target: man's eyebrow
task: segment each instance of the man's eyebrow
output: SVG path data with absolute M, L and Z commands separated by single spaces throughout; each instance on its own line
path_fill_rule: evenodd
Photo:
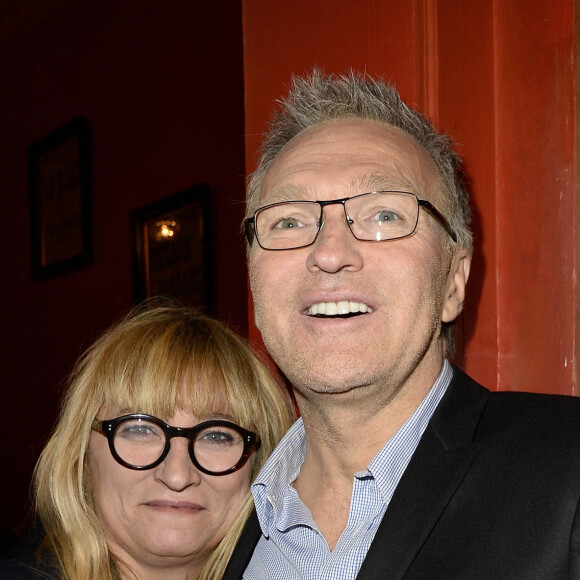
M 345 197 L 375 191 L 407 191 L 413 193 L 418 193 L 416 186 L 412 186 L 402 175 L 399 179 L 376 174 L 370 174 L 361 176 L 352 180 L 347 188 L 351 191 L 344 196 Z M 305 186 L 296 184 L 286 184 L 280 187 L 270 190 L 260 201 L 260 206 L 287 201 L 294 201 L 305 200 L 312 201 L 318 199 L 316 195 Z
M 278 188 L 268 191 L 266 195 L 261 198 L 261 205 L 276 203 L 285 201 L 289 201 L 305 199 L 309 199 L 307 187 L 293 184 L 288 184 Z
M 366 176 L 362 176 L 353 184 L 355 189 L 360 193 L 375 191 L 409 191 L 415 193 L 416 187 L 412 186 L 403 179 L 396 179 L 376 174 Z

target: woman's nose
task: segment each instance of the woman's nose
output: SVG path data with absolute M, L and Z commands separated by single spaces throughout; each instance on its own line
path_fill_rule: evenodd
M 161 464 L 155 468 L 155 479 L 164 483 L 166 486 L 175 491 L 181 491 L 192 485 L 198 485 L 201 481 L 201 474 L 194 465 L 189 454 L 188 440 L 180 437 L 174 437 L 171 441 L 169 453 Z

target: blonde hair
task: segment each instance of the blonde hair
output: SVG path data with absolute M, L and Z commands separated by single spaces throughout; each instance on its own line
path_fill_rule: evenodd
M 144 308 L 134 312 L 99 338 L 78 361 L 70 377 L 57 426 L 42 453 L 35 471 L 36 509 L 47 534 L 40 552 L 46 549 L 66 580 L 90 579 L 107 580 L 122 578 L 121 573 L 108 548 L 95 509 L 87 457 L 92 420 L 101 408 L 148 413 L 162 418 L 172 416 L 177 409 L 187 409 L 200 416 L 226 412 L 239 425 L 258 434 L 261 441 L 252 469 L 252 480 L 293 420 L 292 407 L 288 395 L 249 348 L 246 341 L 220 323 L 189 308 L 169 305 Z M 200 577 L 204 579 L 220 578 L 252 507 L 250 491 L 234 525 L 211 555 Z

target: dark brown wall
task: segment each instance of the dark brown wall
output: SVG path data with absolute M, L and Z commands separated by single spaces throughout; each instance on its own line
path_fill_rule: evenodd
M 244 195 L 243 87 L 241 6 L 230 1 L 226 10 L 216 2 L 190 0 L 80 3 L 72 0 L 21 3 L 33 7 L 29 13 L 20 13 L 0 25 L 0 364 L 1 415 L 0 426 L 0 527 L 13 528 L 22 523 L 33 465 L 56 416 L 61 383 L 79 353 L 95 336 L 132 306 L 131 254 L 129 212 L 200 182 L 207 182 L 213 190 L 212 204 L 214 284 L 217 316 L 247 332 L 247 295 L 243 247 L 238 233 Z M 87 117 L 92 133 L 94 264 L 60 277 L 42 282 L 31 279 L 26 147 L 77 115 Z

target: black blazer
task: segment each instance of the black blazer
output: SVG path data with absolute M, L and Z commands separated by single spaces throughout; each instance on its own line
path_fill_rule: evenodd
M 489 392 L 455 367 L 453 379 L 431 420 L 397 488 L 359 573 L 357 579 L 457 579 L 506 580 L 525 579 L 544 580 L 580 578 L 580 398 L 509 392 Z M 234 552 L 223 578 L 227 580 L 241 579 L 261 533 L 254 511 Z

